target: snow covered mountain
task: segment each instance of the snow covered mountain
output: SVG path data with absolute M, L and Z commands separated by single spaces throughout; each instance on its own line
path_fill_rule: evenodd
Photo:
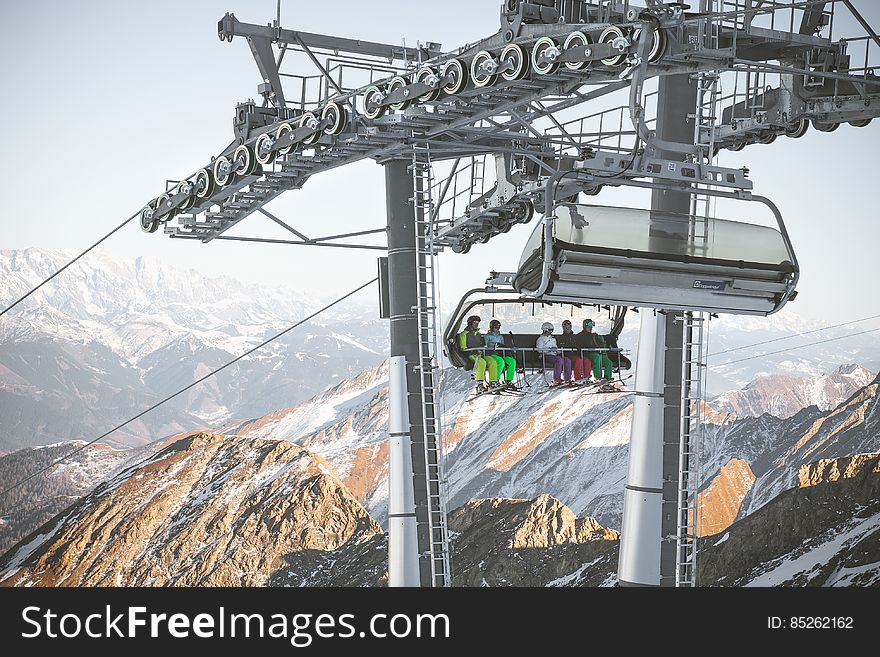
M 606 526 L 620 529 L 632 409 L 632 394 L 595 395 L 572 389 L 542 391 L 536 377 L 522 397 L 488 395 L 469 402 L 471 382 L 468 373 L 446 370 L 441 378 L 444 435 L 450 509 L 476 498 L 509 498 L 532 499 L 548 492 L 580 516 L 590 515 Z M 701 455 L 704 484 L 705 533 L 722 530 L 737 518 L 795 484 L 798 468 L 814 459 L 880 450 L 880 428 L 857 417 L 874 418 L 865 408 L 877 405 L 876 384 L 855 386 L 869 375 L 854 367 L 849 374 L 830 374 L 826 380 L 846 382 L 835 391 L 837 406 L 824 412 L 815 406 L 802 407 L 791 418 L 770 416 L 775 397 L 767 398 L 765 409 L 757 398 L 749 408 L 761 415 L 744 417 L 706 405 Z M 263 418 L 221 428 L 223 432 L 293 441 L 323 456 L 369 511 L 383 525 L 387 515 L 387 371 L 382 367 L 370 370 L 298 407 L 278 411 Z M 776 393 L 794 405 L 815 401 L 802 393 L 806 381 L 795 377 L 780 377 Z M 810 429 L 817 422 L 835 437 L 826 440 Z M 842 443 L 838 425 L 848 426 L 848 442 Z M 824 385 L 812 385 L 816 390 L 829 390 Z
M 768 317 L 756 317 L 721 315 L 708 323 L 708 374 L 707 389 L 710 397 L 747 385 L 756 378 L 771 375 L 789 375 L 810 379 L 838 370 L 856 362 L 872 372 L 880 371 L 880 343 L 877 339 L 878 333 L 857 334 L 867 330 L 878 328 L 878 320 L 840 325 L 842 317 L 824 321 L 808 320 L 797 316 L 795 303 L 787 305 L 780 312 Z M 859 318 L 856 310 L 852 319 Z
M 171 444 L 137 466 L 124 471 L 60 514 L 0 558 L 0 586 L 381 586 L 387 583 L 387 538 L 322 459 L 287 442 L 194 433 Z M 815 462 L 801 468 L 797 486 L 783 492 L 754 514 L 734 523 L 723 533 L 703 538 L 698 561 L 700 586 L 876 586 L 880 579 L 880 454 L 863 454 Z M 449 513 L 453 577 L 456 586 L 615 586 L 620 534 L 589 517 L 578 517 L 558 500 L 546 494 L 533 499 L 474 499 Z
M 21 450 L 0 457 L 0 483 L 9 489 L 0 498 L 0 553 L 5 551 L 25 536 L 88 493 L 99 483 L 128 465 L 137 462 L 149 453 L 150 447 L 118 450 L 101 443 L 86 445 L 81 441 L 68 441 L 46 446 Z M 53 468 L 49 466 L 68 454 L 73 455 Z
M 626 469 L 630 394 L 605 395 L 582 394 L 579 390 L 552 390 L 540 393 L 539 374 L 530 379 L 534 391 L 519 397 L 487 395 L 468 403 L 473 387 L 468 373 L 446 369 L 441 377 L 444 412 L 444 447 L 446 451 L 450 509 L 476 497 L 502 497 L 531 498 L 546 492 L 561 500 L 580 516 L 588 509 L 601 523 L 619 527 L 622 481 Z M 374 369 L 303 404 L 242 425 L 224 427 L 222 431 L 261 438 L 290 440 L 322 456 L 377 520 L 384 524 L 387 516 L 387 368 Z
M 89 495 L 48 522 L 29 541 L 8 552 L 5 564 L 0 564 L 0 579 L 5 585 L 70 586 L 260 586 L 300 582 L 315 569 L 314 555 L 332 559 L 334 553 L 358 548 L 382 531 L 320 458 L 286 441 L 232 440 L 220 435 L 194 434 L 170 444 L 145 461 L 103 483 Z
M 719 410 L 733 413 L 738 417 L 756 417 L 765 413 L 784 418 L 790 417 L 808 406 L 814 406 L 823 411 L 831 410 L 874 379 L 874 373 L 858 365 L 845 365 L 833 372 L 807 378 L 790 375 L 768 375 L 759 377 L 740 390 L 732 390 L 722 394 L 712 400 L 712 406 Z
M 97 436 L 283 330 L 324 304 L 290 289 L 249 285 L 227 277 L 209 278 L 196 271 L 176 269 L 142 257 L 130 263 L 96 251 L 74 265 L 0 319 L 0 450 Z M 387 352 L 387 327 L 375 315 L 366 298 L 338 306 L 235 364 L 108 438 L 117 445 L 138 445 L 173 433 L 221 423 L 232 416 L 255 416 L 308 399 L 323 388 L 384 360 Z M 11 303 L 65 264 L 72 254 L 36 249 L 0 252 L 0 305 Z
M 64 557 L 61 544 L 77 535 L 95 509 L 112 514 L 125 529 L 146 520 L 145 541 L 158 540 L 177 551 L 195 549 L 194 534 L 178 535 L 186 526 L 230 522 L 237 540 L 269 550 L 271 532 L 249 526 L 239 507 L 261 514 L 263 501 L 279 494 L 271 473 L 293 475 L 286 460 L 296 452 L 329 478 L 321 491 L 355 518 L 338 518 L 340 528 L 374 522 L 372 529 L 346 534 L 315 549 L 306 541 L 290 545 L 290 567 L 281 569 L 277 551 L 210 576 L 219 554 L 202 550 L 190 583 L 330 585 L 339 581 L 329 572 L 332 563 L 370 563 L 369 581 L 358 580 L 353 570 L 343 582 L 382 583 L 382 529 L 387 517 L 387 325 L 354 305 L 335 310 L 238 363 L 108 438 L 111 447 L 139 445 L 139 450 L 117 450 L 96 444 L 65 466 L 68 472 L 89 472 L 68 480 L 53 469 L 32 496 L 39 502 L 26 509 L 27 491 L 0 510 L 0 539 L 7 546 L 59 511 L 66 520 L 26 542 L 34 550 L 15 549 L 18 566 L 45 573 L 29 581 L 57 582 L 36 561 Z M 265 339 L 319 305 L 282 290 L 256 289 L 228 279 L 210 279 L 143 261 L 123 263 L 97 255 L 57 279 L 0 321 L 0 451 L 80 437 L 91 439 Z M 487 396 L 468 402 L 473 384 L 469 373 L 444 369 L 440 381 L 450 509 L 482 508 L 460 527 L 463 533 L 499 512 L 514 529 L 531 514 L 582 519 L 612 534 L 620 529 L 632 407 L 632 394 L 593 395 L 570 389 L 544 391 L 536 374 L 521 397 Z M 702 452 L 701 536 L 718 535 L 769 507 L 784 493 L 798 487 L 805 467 L 880 451 L 878 383 L 865 367 L 842 365 L 833 347 L 798 351 L 807 358 L 775 375 L 772 362 L 756 358 L 728 371 L 732 381 L 754 370 L 766 373 L 741 390 L 731 391 L 707 403 Z M 66 255 L 30 250 L 0 253 L 0 298 L 8 303 L 64 263 Z M 565 555 L 566 568 L 544 572 L 536 584 L 608 583 L 606 575 L 575 566 L 575 555 L 589 553 L 607 565 L 613 560 L 609 548 L 582 543 L 577 530 L 543 546 Z M 759 337 L 801 334 L 813 327 L 781 313 L 760 321 L 747 318 L 723 333 L 725 320 L 713 320 L 713 341 L 731 349 Z M 63 576 L 78 582 L 178 583 L 158 566 L 171 558 L 156 545 L 148 568 L 122 574 L 105 564 Z M 29 449 L 0 459 L 0 485 L 49 462 L 67 449 L 62 443 L 41 454 Z M 307 515 L 314 501 L 296 476 L 278 485 L 297 496 L 294 506 L 271 510 L 260 522 L 271 528 L 286 514 L 298 514 L 301 530 L 320 520 Z M 133 508 L 116 512 L 122 484 L 145 503 L 163 502 L 153 513 L 176 515 L 182 526 L 165 525 Z M 142 484 L 153 478 L 158 458 L 165 477 L 180 463 L 199 465 L 184 483 L 166 478 L 178 501 Z M 214 462 L 168 449 L 182 437 L 214 456 Z M 486 553 L 504 561 L 490 583 L 507 584 L 508 553 L 486 544 Z M 225 519 L 202 507 L 219 495 L 237 505 Z M 295 445 L 254 464 L 253 454 L 291 444 Z M 116 557 L 137 563 L 147 556 L 121 548 Z M 84 544 L 70 564 L 97 559 Z M 535 563 L 515 556 L 523 570 L 548 562 L 535 552 Z M 115 485 L 88 492 L 98 480 L 115 475 Z M 874 344 L 842 354 L 870 357 Z M 471 563 L 468 578 L 482 577 L 479 558 Z M 821 375 L 820 363 L 833 363 L 835 371 Z M 474 500 L 518 500 L 517 502 L 475 504 Z M 142 466 L 118 472 L 149 455 Z
M 874 587 L 880 585 L 880 453 L 818 460 L 799 469 L 797 485 L 782 492 L 760 509 L 734 524 L 722 534 L 704 538 L 698 558 L 699 580 L 705 585 L 767 587 L 773 586 Z

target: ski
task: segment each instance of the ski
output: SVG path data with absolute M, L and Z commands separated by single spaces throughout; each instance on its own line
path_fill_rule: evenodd
M 491 388 L 478 392 L 465 401 L 470 402 L 480 397 L 491 394 L 495 395 L 520 396 L 524 393 L 519 388 L 505 386 L 503 387 Z
M 551 384 L 542 387 L 536 392 L 540 393 L 547 392 L 558 389 L 579 389 L 585 392 L 589 392 L 596 388 L 603 386 L 610 385 L 624 381 L 632 377 L 634 375 L 627 375 L 627 376 L 609 381 L 598 381 L 587 384 L 578 383 L 570 381 L 557 384 Z
M 608 394 L 632 392 L 624 387 L 618 388 L 615 384 L 623 381 L 632 377 L 630 374 L 629 376 L 609 382 L 603 382 L 600 384 L 596 384 L 588 390 L 588 394 Z

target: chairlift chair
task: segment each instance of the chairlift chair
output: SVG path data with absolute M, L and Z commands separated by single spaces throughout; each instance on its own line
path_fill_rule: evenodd
M 499 290 L 496 297 L 482 288 L 477 288 L 465 294 L 452 314 L 444 330 L 444 352 L 453 366 L 459 369 L 470 370 L 474 365 L 467 352 L 463 351 L 458 344 L 458 335 L 465 327 L 467 317 L 474 313 L 475 308 L 489 306 L 526 306 L 536 303 L 534 299 L 516 296 L 513 290 Z M 506 346 L 517 349 L 512 354 L 516 359 L 518 368 L 529 369 L 543 369 L 542 358 L 535 348 L 540 332 L 531 333 L 513 332 L 504 332 Z M 627 307 L 619 306 L 611 309 L 612 319 L 611 338 L 609 348 L 618 349 L 617 339 L 624 326 Z M 593 305 L 572 301 L 546 301 L 541 304 L 548 306 L 572 306 L 594 314 L 603 310 Z M 629 369 L 633 366 L 629 358 L 619 351 L 608 352 L 616 372 Z M 538 327 L 543 319 L 539 319 L 537 325 Z

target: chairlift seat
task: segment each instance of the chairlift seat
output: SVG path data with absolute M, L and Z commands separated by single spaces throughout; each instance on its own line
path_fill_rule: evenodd
M 529 370 L 543 369 L 542 355 L 535 350 L 537 340 L 541 334 L 531 334 L 517 333 L 512 335 L 505 334 L 505 346 L 517 348 L 516 350 L 506 351 L 502 350 L 496 351 L 486 350 L 486 355 L 493 353 L 510 356 L 516 359 L 517 367 Z M 468 356 L 480 353 L 482 352 L 462 351 L 456 340 L 450 340 L 448 344 L 448 356 L 452 364 L 467 371 L 473 369 L 473 362 Z M 632 367 L 631 361 L 619 351 L 608 351 L 607 354 L 612 361 L 614 371 L 627 370 Z M 617 340 L 612 340 L 608 348 L 618 349 Z M 569 350 L 565 350 L 564 355 L 569 356 L 573 355 Z

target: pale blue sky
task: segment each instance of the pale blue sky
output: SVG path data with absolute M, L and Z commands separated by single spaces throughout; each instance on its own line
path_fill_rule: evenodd
M 0 3 L 0 21 L 6 28 L 0 47 L 0 77 L 4 98 L 0 111 L 6 142 L 0 170 L 6 190 L 0 222 L 0 248 L 48 247 L 80 251 L 162 191 L 166 178 L 180 178 L 206 163 L 232 139 L 232 114 L 236 102 L 255 97 L 259 76 L 245 41 L 219 42 L 215 23 L 229 10 L 245 22 L 268 23 L 275 17 L 275 0 L 153 0 L 139 4 L 106 0 L 6 2 Z M 880 122 L 861 129 L 845 125 L 833 133 L 810 132 L 800 140 L 778 138 L 774 144 L 721 154 L 723 166 L 749 166 L 756 191 L 773 199 L 783 212 L 802 267 L 800 294 L 792 309 L 803 315 L 841 321 L 880 313 L 880 297 L 875 286 L 880 230 L 876 155 L 880 149 Z M 107 243 L 107 250 L 124 257 L 151 255 L 210 273 L 229 273 L 247 280 L 282 283 L 326 296 L 346 291 L 374 275 L 376 252 L 217 242 L 208 245 L 142 233 L 134 223 Z M 500 0 L 424 2 L 396 1 L 309 3 L 286 1 L 282 6 L 282 25 L 287 28 L 385 42 L 439 41 L 448 50 L 497 31 Z M 368 161 L 320 175 L 267 207 L 305 233 L 314 235 L 385 226 L 384 183 L 382 167 Z M 464 256 L 443 255 L 441 266 L 444 301 L 451 304 L 462 290 L 481 284 L 489 269 L 513 269 L 532 226 L 521 226 Z M 264 217 L 252 216 L 235 233 L 288 237 Z M 867 19 L 880 31 L 880 3 L 861 1 Z M 610 203 L 628 197 L 617 192 L 590 200 Z

